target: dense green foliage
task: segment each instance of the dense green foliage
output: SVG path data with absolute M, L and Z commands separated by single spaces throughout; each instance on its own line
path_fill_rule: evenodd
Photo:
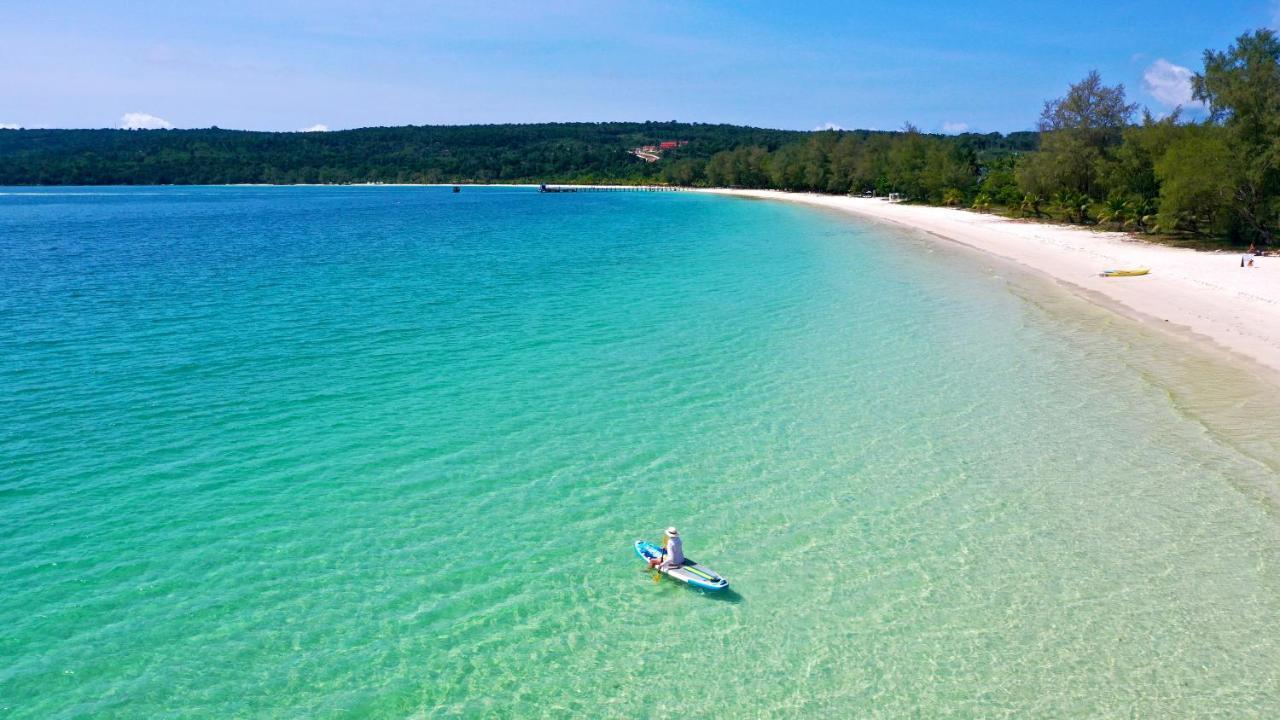
M 862 131 L 809 133 L 722 125 L 651 123 L 574 123 L 376 128 L 324 133 L 280 133 L 221 130 L 0 130 L 0 185 L 419 182 L 586 181 L 732 185 L 844 192 L 863 187 L 898 188 L 913 195 L 950 183 L 964 183 L 978 170 L 978 160 L 1035 148 L 1036 133 L 969 135 L 952 138 L 922 135 L 912 127 L 900 133 Z M 666 140 L 686 140 L 688 145 L 666 152 L 660 163 L 646 163 L 630 153 L 630 149 Z M 916 178 L 916 162 L 925 173 Z
M 284 133 L 219 130 L 0 130 L 0 185 L 45 184 L 156 184 L 572 181 L 653 181 L 658 170 L 630 154 L 628 149 L 665 140 L 689 140 L 688 155 L 704 158 L 722 150 L 742 146 L 775 148 L 801 137 L 803 133 L 720 125 L 673 123 L 558 123 L 529 125 L 439 126 L 372 128 L 326 133 Z
M 677 184 L 696 184 L 841 193 L 873 191 L 883 194 L 894 192 L 916 199 L 940 203 L 946 201 L 949 189 L 968 199 L 975 195 L 983 174 L 1002 167 L 1014 154 L 1035 149 L 1036 133 L 993 134 L 950 137 L 925 135 L 909 125 L 899 133 L 882 133 L 826 131 L 809 134 L 806 138 L 771 151 L 754 145 L 716 153 L 708 160 L 670 158 L 662 169 L 662 180 Z
M 1144 111 L 1139 123 L 1132 122 L 1138 106 L 1127 102 L 1123 85 L 1107 86 L 1095 71 L 1069 88 L 1065 96 L 1045 102 L 1037 136 L 927 136 L 909 126 L 899 134 L 817 133 L 772 151 L 753 146 L 719 152 L 704 163 L 675 161 L 663 169 L 665 181 L 847 193 L 898 193 L 913 200 L 1121 229 L 1256 244 L 1274 244 L 1280 220 L 1280 39 L 1268 29 L 1242 35 L 1227 51 L 1205 53 L 1203 71 L 1194 77 L 1194 97 L 1210 110 L 1204 122 L 1185 122 L 1180 108 L 1161 120 Z
M 1270 29 L 1241 35 L 1227 51 L 1205 51 L 1203 70 L 1193 78 L 1194 97 L 1209 109 L 1203 122 L 1186 122 L 1179 110 L 1160 120 L 1144 111 L 1139 123 L 1122 85 L 1107 86 L 1095 71 L 1044 106 L 1036 133 L 928 135 L 907 124 L 900 132 L 834 131 L 801 132 L 687 123 L 595 123 L 375 128 L 326 133 L 275 133 L 217 130 L 0 130 L 0 185 L 418 182 L 600 182 L 749 187 L 833 193 L 896 193 L 909 200 L 1145 232 L 1263 244 L 1274 243 L 1280 214 L 1280 41 Z M 669 140 L 689 141 L 651 164 L 630 153 L 630 149 Z

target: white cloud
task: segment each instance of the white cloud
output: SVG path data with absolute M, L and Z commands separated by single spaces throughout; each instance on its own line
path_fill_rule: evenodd
M 1196 108 L 1203 107 L 1203 103 L 1192 99 L 1191 79 L 1194 73 L 1189 69 L 1169 62 L 1163 58 L 1159 58 L 1144 71 L 1143 78 L 1145 90 L 1156 100 L 1167 107 L 1182 106 L 1188 108 Z
M 173 129 L 173 124 L 162 118 L 145 113 L 130 112 L 123 115 L 120 122 L 121 129 L 133 130 L 150 129 Z
M 824 131 L 833 130 L 840 131 L 845 129 L 841 126 L 832 122 L 826 122 L 814 128 L 814 131 Z
M 948 134 L 959 134 L 968 131 L 970 127 L 967 123 L 955 121 L 947 121 L 942 124 L 943 131 Z
M 325 132 L 329 131 L 329 127 L 324 124 L 318 123 L 311 126 L 304 128 L 300 129 L 299 132 Z
M 14 123 L 0 123 L 0 130 L 15 130 L 22 129 L 21 125 Z

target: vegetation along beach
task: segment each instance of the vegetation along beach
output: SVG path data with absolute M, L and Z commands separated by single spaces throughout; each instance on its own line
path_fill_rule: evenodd
M 1271 718 L 1280 714 L 1280 44 L 1277 8 L 1262 2 L 1080 7 L 776 6 L 383 3 L 368 7 L 274 2 L 111 7 L 80 1 L 17 8 L 0 35 L 0 250 L 0 718 L 824 717 Z

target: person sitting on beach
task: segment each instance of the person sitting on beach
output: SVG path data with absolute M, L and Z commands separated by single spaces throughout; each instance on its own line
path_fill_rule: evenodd
M 658 558 L 650 558 L 649 567 L 667 569 L 679 567 L 685 562 L 682 547 L 682 541 L 675 527 L 668 527 L 663 542 L 663 555 Z

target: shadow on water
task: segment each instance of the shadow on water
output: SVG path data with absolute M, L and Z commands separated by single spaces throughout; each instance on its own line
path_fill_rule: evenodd
M 725 589 L 720 591 L 708 591 L 690 587 L 690 589 L 701 593 L 711 600 L 735 604 L 741 604 L 746 602 L 746 598 L 731 587 Z

